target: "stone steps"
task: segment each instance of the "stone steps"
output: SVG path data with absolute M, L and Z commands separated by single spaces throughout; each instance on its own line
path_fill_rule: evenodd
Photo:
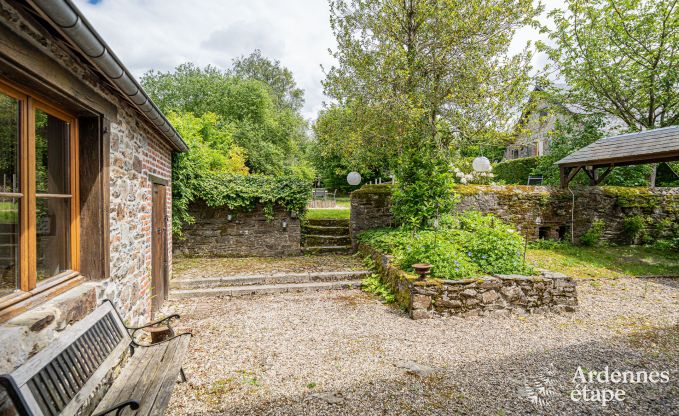
M 352 252 L 349 220 L 345 219 L 313 219 L 306 222 L 303 232 L 303 240 L 304 246 L 302 250 L 304 254 L 347 254 Z
M 370 271 L 363 270 L 361 271 L 343 271 L 300 273 L 280 273 L 272 274 L 240 275 L 186 279 L 173 279 L 170 283 L 170 289 L 184 290 L 225 287 L 241 286 L 272 285 L 323 282 L 329 282 L 355 280 L 359 280 L 369 275 Z
M 172 290 L 169 295 L 170 299 L 185 298 L 208 296 L 248 296 L 266 294 L 271 294 L 295 292 L 302 292 L 324 290 L 331 290 L 353 288 L 359 288 L 361 284 L 361 280 L 347 280 L 345 281 L 319 282 L 285 284 L 263 285 L 229 286 L 224 287 L 182 290 Z
M 305 235 L 313 235 L 342 236 L 349 235 L 349 226 L 324 226 L 306 225 L 304 228 Z
M 301 251 L 305 254 L 315 255 L 322 254 L 350 254 L 353 250 L 351 245 L 344 246 L 323 246 L 303 247 Z
M 344 246 L 351 245 L 351 240 L 348 234 L 339 236 L 335 235 L 305 235 L 304 240 L 304 246 L 307 247 L 338 246 Z

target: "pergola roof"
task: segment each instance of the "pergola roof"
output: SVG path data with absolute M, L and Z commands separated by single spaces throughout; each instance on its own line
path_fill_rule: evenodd
M 679 160 L 679 125 L 651 130 L 608 137 L 599 140 L 581 149 L 574 152 L 556 163 L 560 167 L 561 179 L 561 186 L 565 188 L 573 178 L 580 170 L 584 170 L 589 177 L 591 186 L 599 184 L 615 166 L 634 165 L 675 161 Z M 597 172 L 597 168 L 607 168 L 603 173 Z
M 582 167 L 587 166 L 598 167 L 614 165 L 618 166 L 665 162 L 679 159 L 679 126 L 667 127 L 603 138 L 573 153 L 556 163 L 561 167 Z

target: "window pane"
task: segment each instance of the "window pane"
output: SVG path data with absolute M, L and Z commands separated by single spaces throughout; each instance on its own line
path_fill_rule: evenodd
M 36 193 L 63 194 L 69 194 L 69 124 L 36 108 L 35 114 L 36 156 Z
M 70 269 L 69 233 L 70 229 L 70 199 L 58 198 L 38 198 L 36 202 L 36 214 L 37 220 L 36 224 L 37 244 L 37 278 L 38 282 Z
M 19 192 L 18 175 L 18 148 L 20 133 L 20 129 L 19 124 L 20 120 L 19 113 L 20 109 L 18 101 L 10 97 L 0 93 L 0 192 Z
M 19 286 L 19 275 L 18 271 L 19 253 L 19 226 L 18 219 L 19 203 L 18 199 L 12 198 L 0 198 L 0 297 L 10 294 L 16 290 Z

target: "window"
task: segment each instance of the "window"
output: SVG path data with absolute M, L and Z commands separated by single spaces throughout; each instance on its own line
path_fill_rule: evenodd
M 23 298 L 77 274 L 78 266 L 78 229 L 77 176 L 77 132 L 74 118 L 32 96 L 0 82 L 0 298 L 11 296 Z

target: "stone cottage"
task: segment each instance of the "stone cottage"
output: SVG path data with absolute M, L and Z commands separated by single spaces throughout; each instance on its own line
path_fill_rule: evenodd
M 505 160 L 529 157 L 542 156 L 549 154 L 552 137 L 558 122 L 566 122 L 576 116 L 587 114 L 586 110 L 578 106 L 562 102 L 539 86 L 534 88 L 515 128 L 515 140 L 506 147 L 504 154 Z M 603 133 L 612 134 L 623 131 L 626 127 L 620 119 L 612 116 L 604 116 Z M 555 89 L 566 90 L 566 85 L 556 85 Z
M 147 321 L 160 307 L 167 291 L 171 260 L 171 153 L 187 151 L 186 144 L 108 46 L 69 0 L 0 0 L 0 373 L 12 370 L 59 335 L 59 331 L 85 316 L 102 298 L 110 298 L 129 324 Z

